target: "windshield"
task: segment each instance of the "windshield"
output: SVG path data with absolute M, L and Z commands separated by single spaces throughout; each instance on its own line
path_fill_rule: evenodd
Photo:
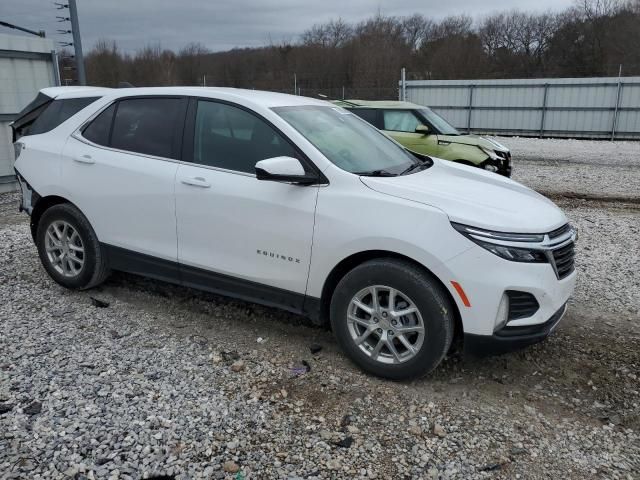
M 380 132 L 374 127 L 343 108 L 327 106 L 298 106 L 294 107 L 277 107 L 272 109 L 299 132 L 333 163 L 340 168 L 352 173 L 364 175 L 397 175 L 416 171 L 418 166 L 427 165 L 425 161 L 420 160 Z
M 443 118 L 428 108 L 423 108 L 419 111 L 426 119 L 426 120 L 432 124 L 434 128 L 444 135 L 460 135 L 459 131 L 458 131 Z

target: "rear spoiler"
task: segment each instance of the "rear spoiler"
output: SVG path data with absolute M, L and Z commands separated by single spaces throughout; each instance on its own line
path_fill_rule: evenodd
M 16 120 L 10 124 L 12 131 L 12 143 L 17 140 L 19 131 L 24 127 L 32 123 L 47 105 L 60 95 L 64 93 L 86 93 L 110 89 L 95 87 L 49 87 L 41 89 L 35 99 L 32 101 L 18 113 Z

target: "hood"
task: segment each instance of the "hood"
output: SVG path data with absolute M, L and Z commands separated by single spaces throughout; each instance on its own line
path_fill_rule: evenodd
M 494 150 L 508 152 L 508 148 L 496 141 L 492 139 L 475 135 L 444 135 L 438 134 L 438 140 L 453 143 L 469 145 L 478 146 L 491 150 Z
M 477 227 L 496 231 L 518 233 L 547 233 L 567 223 L 567 219 L 563 212 L 550 200 L 534 191 L 514 181 L 493 173 L 443 160 L 434 159 L 434 166 L 418 173 L 395 177 L 361 177 L 361 181 L 368 187 L 378 192 L 435 207 L 445 212 L 451 221 Z

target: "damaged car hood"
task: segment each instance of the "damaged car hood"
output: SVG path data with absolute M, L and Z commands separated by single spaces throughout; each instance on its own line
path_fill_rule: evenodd
M 444 135 L 438 134 L 438 141 L 443 142 L 447 142 L 455 144 L 478 146 L 486 149 L 507 152 L 510 150 L 507 147 L 492 139 L 475 135 Z
M 519 233 L 543 233 L 551 231 L 567 223 L 567 219 L 563 212 L 550 200 L 534 191 L 516 182 L 501 176 L 474 168 L 434 158 L 433 166 L 418 173 L 393 177 L 379 177 L 361 176 L 361 181 L 368 187 L 378 192 L 435 207 L 445 212 L 451 221 L 496 231 Z

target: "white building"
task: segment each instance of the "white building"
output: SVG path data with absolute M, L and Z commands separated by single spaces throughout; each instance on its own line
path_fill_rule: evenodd
M 33 36 L 6 34 L 0 33 L 0 192 L 15 189 L 15 183 L 13 167 L 14 157 L 10 124 L 27 104 L 34 99 L 40 89 L 50 86 L 59 85 L 59 75 L 53 40 Z

